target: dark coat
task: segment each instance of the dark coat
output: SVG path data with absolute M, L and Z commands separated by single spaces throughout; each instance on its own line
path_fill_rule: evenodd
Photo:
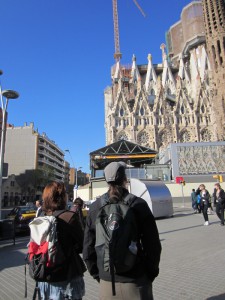
M 78 216 L 81 224 L 82 229 L 84 230 L 85 226 L 85 220 L 83 216 L 82 208 L 77 204 L 76 204 L 72 206 L 70 210 L 71 211 L 75 212 Z
M 216 191 L 214 191 L 215 202 L 218 203 L 222 204 L 223 206 L 225 203 L 225 193 L 223 189 L 221 189 L 218 196 L 217 195 Z
M 138 263 L 134 268 L 134 269 L 126 273 L 126 276 L 116 275 L 114 280 L 117 282 L 135 282 L 136 279 L 142 277 L 145 273 L 152 282 L 157 275 L 158 275 L 161 250 L 161 244 L 159 238 L 158 230 L 153 216 L 146 201 L 137 197 L 131 206 L 133 209 L 137 218 L 137 222 L 140 239 L 140 243 L 143 249 Z M 102 199 L 109 199 L 108 192 L 99 199 L 94 202 L 90 207 L 86 221 L 83 251 L 83 258 L 86 263 L 89 273 L 96 279 L 100 278 L 107 281 L 111 281 L 110 273 L 103 270 L 99 270 L 97 266 L 97 257 L 95 249 L 96 234 L 95 229 L 95 223 L 98 211 L 102 205 Z M 128 194 L 128 191 L 124 189 L 123 199 Z
M 202 191 L 200 192 L 201 200 L 201 205 L 203 206 L 204 205 L 208 205 L 209 206 L 210 199 L 210 195 L 208 191 L 209 190 L 205 190 L 206 192 L 204 196 L 203 195 Z
M 78 216 L 74 212 L 70 211 L 63 211 L 58 217 L 58 235 L 63 251 L 68 255 L 69 259 L 68 271 L 66 280 L 79 276 L 82 276 L 86 269 L 82 260 L 79 253 L 82 253 L 83 245 L 83 231 L 80 224 Z M 61 211 L 55 211 L 52 215 L 58 215 Z
M 36 217 L 40 217 L 41 216 L 43 211 L 42 212 L 42 207 L 39 207 L 36 212 Z

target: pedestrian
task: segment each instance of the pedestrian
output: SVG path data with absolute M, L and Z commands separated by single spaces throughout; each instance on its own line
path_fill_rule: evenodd
M 42 200 L 36 200 L 35 204 L 37 208 L 36 214 L 36 218 L 37 217 L 41 216 L 42 212 Z
M 202 212 L 201 200 L 200 189 L 198 188 L 195 192 L 197 199 L 197 204 L 196 202 L 197 208 L 197 212 L 200 213 Z
M 212 198 L 210 194 L 209 197 L 209 201 L 208 214 L 211 214 L 212 216 L 213 212 L 212 201 Z
M 129 193 L 127 189 L 127 178 L 125 172 L 125 164 L 121 162 L 111 162 L 104 170 L 105 179 L 109 186 L 108 192 L 103 195 L 93 203 L 90 207 L 86 222 L 84 239 L 83 258 L 86 263 L 89 272 L 100 284 L 99 300 L 112 300 L 110 299 L 125 300 L 129 299 L 136 300 L 153 300 L 152 285 L 154 280 L 158 275 L 161 250 L 161 245 L 157 228 L 156 223 L 149 207 L 146 201 Z M 101 209 L 108 204 L 118 204 L 123 203 L 123 200 L 133 196 L 134 201 L 129 206 L 136 219 L 138 234 L 137 243 L 135 243 L 137 258 L 131 270 L 120 274 L 114 274 L 115 290 L 116 297 L 112 295 L 112 283 L 110 273 L 105 270 L 105 265 L 101 263 L 105 257 L 105 253 L 101 253 L 97 250 L 96 239 L 100 233 L 96 229 L 96 220 Z M 107 227 L 114 233 L 118 228 L 116 222 L 111 222 L 111 227 Z M 109 257 L 110 270 L 114 270 Z
M 84 201 L 83 201 L 80 197 L 76 198 L 73 202 L 74 205 L 73 205 L 70 210 L 76 213 L 77 214 L 78 214 L 81 225 L 83 230 L 84 230 L 85 226 L 85 220 L 83 215 L 83 211 L 82 210 L 84 205 Z
M 39 282 L 38 286 L 40 289 L 42 300 L 47 300 L 51 299 L 58 300 L 66 299 L 75 300 L 81 300 L 85 292 L 85 286 L 83 276 L 83 272 L 85 271 L 85 267 L 79 255 L 82 251 L 83 241 L 83 232 L 77 214 L 71 211 L 66 210 L 67 198 L 65 187 L 63 183 L 56 182 L 52 182 L 45 187 L 42 197 L 43 199 L 43 211 L 46 216 L 57 215 L 59 220 L 57 224 L 58 237 L 61 246 L 65 254 L 69 256 L 69 260 L 67 272 L 63 281 L 50 283 L 51 282 Z M 65 252 L 70 251 L 70 254 Z M 73 252 L 71 254 L 71 248 Z
M 197 196 L 195 190 L 196 189 L 192 189 L 191 198 L 192 203 L 192 207 L 194 211 L 194 213 L 197 213 Z
M 225 193 L 223 189 L 221 187 L 219 183 L 217 183 L 214 185 L 215 189 L 215 196 L 214 194 L 216 205 L 216 213 L 218 217 L 220 220 L 220 225 L 223 226 L 224 226 L 224 217 L 225 199 Z
M 204 184 L 200 184 L 199 188 L 198 189 L 197 194 L 199 194 L 201 199 L 201 208 L 203 213 L 204 221 L 205 219 L 204 225 L 208 226 L 209 224 L 208 215 L 207 210 L 208 212 L 209 202 L 210 195 L 208 191 L 208 189 L 207 191 Z

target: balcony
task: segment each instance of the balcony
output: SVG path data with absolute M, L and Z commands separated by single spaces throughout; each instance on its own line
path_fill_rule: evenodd
M 40 150 L 39 148 L 38 152 L 41 156 L 41 154 L 45 157 L 47 157 L 53 160 L 59 164 L 62 165 L 64 165 L 64 160 L 61 159 L 60 161 L 56 156 L 51 155 L 48 151 L 44 150 Z
M 40 162 L 44 164 L 48 165 L 54 168 L 55 169 L 59 170 L 63 172 L 64 172 L 64 167 L 60 167 L 56 162 L 50 162 L 48 159 L 44 158 L 40 158 L 39 156 L 38 161 L 39 162 Z
M 42 147 L 46 149 L 51 152 L 59 158 L 59 159 L 64 160 L 64 154 L 62 153 L 60 153 L 60 151 L 55 149 L 45 142 L 41 142 L 39 139 L 38 146 L 41 147 Z

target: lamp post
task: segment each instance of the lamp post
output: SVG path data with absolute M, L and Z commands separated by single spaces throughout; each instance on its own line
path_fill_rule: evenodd
M 73 166 L 73 167 L 75 171 L 75 178 L 76 176 L 75 181 L 75 187 L 74 185 L 75 193 L 75 198 L 77 198 L 77 188 L 78 190 L 77 181 L 77 177 L 78 173 L 77 175 L 78 170 L 79 170 L 83 167 L 75 168 L 75 165 L 71 154 L 69 149 L 65 149 L 64 151 L 69 153 Z
M 82 167 L 78 167 L 80 168 L 76 168 L 76 184 L 75 185 L 76 195 L 75 195 L 77 199 L 78 182 L 77 180 L 78 178 L 78 171 L 82 169 Z
M 1 82 L 0 83 L 0 96 L 2 112 L 2 124 L 1 133 L 0 152 L 0 220 L 2 216 L 2 179 L 3 175 L 4 155 L 5 145 L 6 127 L 7 109 L 9 100 L 12 99 L 16 99 L 20 96 L 19 95 L 16 91 L 10 90 L 6 90 L 2 91 Z M 0 69 L 0 75 L 4 74 L 3 73 Z M 5 102 L 4 100 L 5 97 Z

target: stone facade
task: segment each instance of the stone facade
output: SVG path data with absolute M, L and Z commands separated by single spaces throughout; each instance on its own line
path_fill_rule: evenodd
M 214 111 L 215 92 L 212 88 L 211 80 L 213 72 L 207 52 L 205 40 L 203 14 L 201 1 L 194 1 L 182 10 L 181 20 L 170 28 L 167 34 L 168 49 L 169 55 L 166 54 L 166 47 L 163 43 L 160 47 L 162 51 L 162 64 L 153 64 L 151 55 L 148 55 L 148 63 L 144 65 L 137 65 L 135 55 L 133 57 L 131 66 L 122 66 L 119 61 L 111 69 L 112 86 L 105 89 L 105 117 L 106 145 L 121 139 L 128 140 L 161 151 L 171 143 L 218 141 L 218 118 Z M 179 32 L 180 38 L 180 45 L 178 45 L 176 37 Z M 193 28 L 188 30 L 187 26 Z
M 207 182 L 214 181 L 213 176 L 214 175 L 222 174 L 224 178 L 225 170 L 225 142 L 220 141 L 218 142 L 211 142 L 189 143 L 171 143 L 164 152 L 162 157 L 160 159 L 162 163 L 166 163 L 171 165 L 172 174 L 174 181 L 177 176 L 184 176 L 184 179 L 188 182 Z
M 212 96 L 213 100 L 212 105 L 216 116 L 216 124 L 217 140 L 225 140 L 225 91 L 224 87 L 225 81 L 225 0 L 202 0 L 203 6 L 205 24 L 206 40 L 207 50 L 211 66 L 210 78 L 212 83 Z
M 6 134 L 5 153 L 4 162 L 8 164 L 8 175 L 18 175 L 25 172 L 27 170 L 32 170 L 39 169 L 49 171 L 51 171 L 52 179 L 59 181 L 68 181 L 69 173 L 69 164 L 65 162 L 64 157 L 64 151 L 57 146 L 55 142 L 49 139 L 45 133 L 40 134 L 37 130 L 34 129 L 34 124 L 30 123 L 29 125 L 25 123 L 24 126 L 18 127 L 11 126 L 7 127 Z

